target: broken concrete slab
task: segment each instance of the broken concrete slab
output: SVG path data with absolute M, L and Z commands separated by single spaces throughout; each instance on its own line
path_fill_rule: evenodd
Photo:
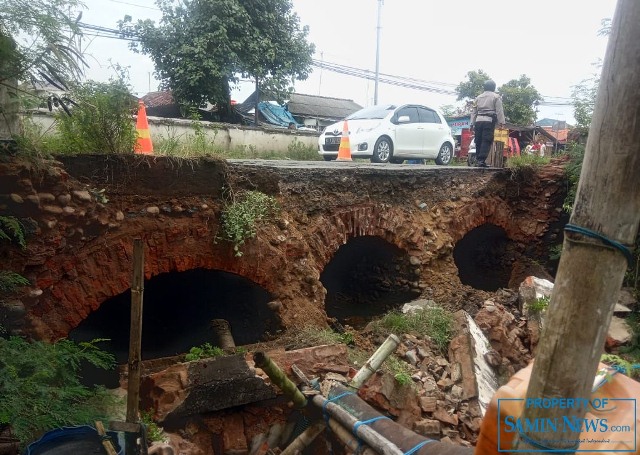
M 454 313 L 457 334 L 452 340 L 449 347 L 449 359 L 451 363 L 459 363 L 462 379 L 460 385 L 462 389 L 461 398 L 466 400 L 477 396 L 483 416 L 488 406 L 490 401 L 498 386 L 498 381 L 495 373 L 486 361 L 485 356 L 489 351 L 490 345 L 488 340 L 470 315 L 463 310 Z
M 173 417 L 181 417 L 225 409 L 231 407 L 276 397 L 276 392 L 251 370 L 242 356 L 234 355 L 204 359 L 192 362 L 180 363 L 142 378 L 140 392 L 142 409 L 154 409 L 156 421 L 162 422 Z

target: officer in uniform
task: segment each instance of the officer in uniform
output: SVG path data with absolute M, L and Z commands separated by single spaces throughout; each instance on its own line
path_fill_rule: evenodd
M 475 99 L 471 116 L 471 122 L 475 136 L 477 167 L 487 167 L 486 160 L 493 142 L 496 123 L 500 128 L 504 127 L 505 120 L 501 96 L 495 93 L 496 85 L 493 80 L 488 80 L 483 83 L 485 91 Z

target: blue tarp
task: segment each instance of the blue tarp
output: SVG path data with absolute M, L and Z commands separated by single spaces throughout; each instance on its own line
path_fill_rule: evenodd
M 266 102 L 258 102 L 258 108 L 265 121 L 272 124 L 282 126 L 286 128 L 290 123 L 294 123 L 297 127 L 301 126 L 296 121 L 288 110 L 281 106 Z

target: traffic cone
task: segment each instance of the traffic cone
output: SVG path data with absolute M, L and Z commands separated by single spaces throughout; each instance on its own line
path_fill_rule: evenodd
M 337 161 L 352 161 L 350 144 L 348 124 L 345 119 L 343 127 L 343 130 L 339 147 Z
M 137 135 L 137 141 L 134 149 L 134 153 L 143 154 L 153 154 L 153 147 L 145 107 L 143 101 L 139 99 L 139 108 L 136 125 Z

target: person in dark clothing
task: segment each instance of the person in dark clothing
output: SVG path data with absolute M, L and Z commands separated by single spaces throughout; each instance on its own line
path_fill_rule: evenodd
M 496 122 L 500 128 L 504 127 L 505 119 L 501 96 L 495 93 L 496 86 L 495 82 L 491 80 L 487 80 L 484 84 L 485 91 L 475 99 L 471 116 L 471 122 L 475 135 L 476 153 L 477 167 L 487 167 L 486 160 L 493 142 Z

